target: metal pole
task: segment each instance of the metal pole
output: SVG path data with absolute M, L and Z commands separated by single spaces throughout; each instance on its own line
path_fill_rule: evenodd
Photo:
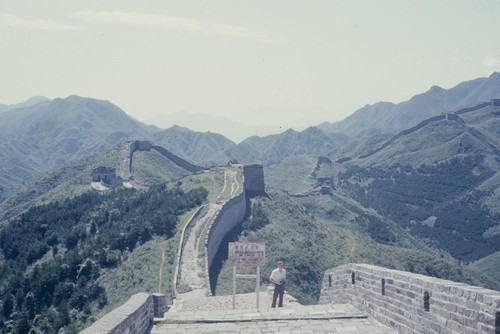
M 233 289 L 232 304 L 233 310 L 235 309 L 235 305 L 236 287 L 236 265 L 233 265 Z
M 260 266 L 257 266 L 256 289 L 256 298 L 257 310 L 259 310 L 259 302 L 260 284 Z

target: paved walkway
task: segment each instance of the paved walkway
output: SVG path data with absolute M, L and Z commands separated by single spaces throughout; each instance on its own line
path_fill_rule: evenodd
M 190 223 L 192 226 L 188 235 L 184 236 L 186 240 L 183 249 L 179 267 L 180 277 L 179 283 L 191 286 L 194 289 L 201 289 L 205 287 L 204 270 L 204 254 L 199 254 L 200 246 L 200 242 L 204 241 L 205 234 L 201 233 L 214 218 L 222 206 L 219 204 L 211 204 L 207 206 L 208 210 L 203 216 L 196 219 Z
M 349 304 L 301 305 L 290 295 L 285 295 L 284 308 L 270 308 L 271 296 L 271 291 L 264 291 L 259 294 L 260 305 L 257 310 L 256 293 L 242 294 L 236 295 L 236 308 L 232 309 L 232 295 L 225 296 L 207 297 L 195 292 L 182 295 L 165 315 L 163 319 L 154 326 L 151 334 L 182 333 L 186 334 L 197 333 L 318 333 L 342 333 L 391 334 L 396 332 L 378 323 Z

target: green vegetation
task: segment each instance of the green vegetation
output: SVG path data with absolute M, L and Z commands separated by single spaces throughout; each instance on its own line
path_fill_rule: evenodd
M 180 179 L 166 183 L 171 187 L 178 186 L 185 191 L 187 191 L 201 187 L 207 190 L 208 194 L 207 201 L 211 203 L 215 203 L 224 186 L 224 168 L 213 168 L 209 171 L 190 175 Z
M 265 170 L 266 184 L 270 186 L 284 190 L 292 194 L 302 193 L 311 189 L 314 182 L 308 178 L 316 164 L 317 160 L 318 159 L 303 155 L 289 157 L 277 164 L 271 165 L 266 167 Z
M 331 196 L 312 196 L 301 199 L 299 203 L 280 191 L 268 189 L 267 196 L 252 198 L 251 214 L 243 224 L 243 230 L 235 230 L 227 241 L 257 242 L 266 244 L 266 262 L 261 271 L 261 284 L 268 284 L 268 278 L 277 261 L 284 260 L 288 278 L 287 291 L 304 304 L 315 304 L 319 296 L 321 283 L 325 270 L 346 263 L 368 263 L 389 268 L 408 271 L 495 289 L 500 289 L 500 283 L 485 275 L 459 266 L 454 258 L 444 252 L 432 250 L 390 221 L 382 220 L 379 216 L 338 192 Z M 224 261 L 227 257 L 227 251 L 218 253 L 218 260 L 223 262 L 216 286 L 216 295 L 232 294 L 232 267 Z M 255 291 L 255 285 L 252 281 L 240 280 L 237 285 L 238 293 Z M 387 236 L 381 231 L 378 241 L 373 238 L 373 229 L 387 230 L 392 232 Z M 238 268 L 238 273 L 255 273 L 255 268 Z
M 499 251 L 470 264 L 469 267 L 477 271 L 481 271 L 488 275 L 492 277 L 500 277 L 500 251 Z
M 176 180 L 191 173 L 177 165 L 170 160 L 159 153 L 155 150 L 150 151 L 136 151 L 133 155 L 132 174 L 137 182 L 146 185 L 152 185 L 162 183 L 173 180 Z
M 94 320 L 94 316 L 108 304 L 106 290 L 101 284 L 100 276 L 107 269 L 117 268 L 123 262 L 128 263 L 121 270 L 135 266 L 126 277 L 116 275 L 116 279 L 126 279 L 129 285 L 141 285 L 139 272 L 145 268 L 145 264 L 127 260 L 134 250 L 156 238 L 160 241 L 172 238 L 177 230 L 180 216 L 192 208 L 201 205 L 207 196 L 206 190 L 200 188 L 185 192 L 178 187 L 168 189 L 163 186 L 155 186 L 145 191 L 121 189 L 105 194 L 91 192 L 60 202 L 56 202 L 32 208 L 7 224 L 0 232 L 0 275 L 2 279 L 0 286 L 0 330 L 11 333 L 26 333 L 32 328 L 44 333 L 57 333 L 63 326 L 66 333 L 75 333 Z M 148 251 L 148 247 L 141 250 Z
M 55 201 L 60 201 L 80 195 L 90 190 L 91 175 L 92 169 L 98 166 L 110 166 L 115 167 L 120 159 L 120 145 L 109 151 L 92 155 L 80 159 L 74 160 L 62 166 L 53 169 L 39 176 L 26 185 L 26 187 L 0 204 L 0 221 L 14 216 L 31 207 L 48 203 Z
M 251 206 L 251 215 L 242 223 L 242 227 L 244 231 L 255 231 L 262 228 L 270 223 L 270 221 L 262 205 L 262 201 L 255 201 Z
M 497 225 L 500 215 L 492 213 L 482 205 L 481 198 L 488 194 L 472 190 L 493 175 L 493 171 L 483 165 L 484 156 L 468 156 L 463 158 L 456 158 L 431 166 L 425 164 L 416 169 L 409 165 L 395 165 L 391 169 L 367 168 L 352 166 L 345 171 L 339 173 L 339 186 L 351 196 L 365 207 L 373 208 L 382 215 L 409 229 L 418 236 L 429 241 L 438 248 L 445 250 L 458 259 L 468 261 L 475 260 L 500 250 L 500 235 L 485 239 L 483 235 L 488 229 Z M 375 230 L 372 236 L 376 241 L 389 232 L 382 230 Z M 436 217 L 435 223 L 431 225 L 425 223 L 429 217 Z
M 300 133 L 292 130 L 264 138 L 254 137 L 236 145 L 217 135 L 197 133 L 179 127 L 159 132 L 156 143 L 162 140 L 170 150 L 200 164 L 232 160 L 264 163 L 267 195 L 248 199 L 251 207 L 244 222 L 225 239 L 266 243 L 267 260 L 260 279 L 264 285 L 277 260 L 284 259 L 288 274 L 287 290 L 303 304 L 316 303 L 324 270 L 349 262 L 366 263 L 424 274 L 499 290 L 500 216 L 498 206 L 498 107 L 476 113 L 460 114 L 460 120 L 431 122 L 415 131 L 402 133 L 392 140 L 385 134 L 363 128 L 364 135 L 346 144 L 347 136 L 326 134 L 314 127 Z M 0 144 L 3 156 L 10 157 L 0 173 L 0 237 L 0 333 L 55 333 L 62 328 L 66 334 L 74 333 L 139 291 L 160 291 L 169 296 L 182 223 L 203 203 L 229 199 L 236 189 L 224 188 L 226 166 L 194 174 L 187 172 L 155 151 L 136 151 L 133 158 L 132 173 L 137 181 L 152 188 L 145 190 L 116 190 L 105 194 L 89 193 L 92 168 L 99 166 L 118 167 L 121 147 L 68 162 L 41 175 L 49 167 L 102 150 L 132 137 L 147 138 L 149 130 L 129 122 L 113 108 L 103 115 L 105 104 L 72 98 L 55 103 L 53 107 L 71 106 L 71 118 L 65 108 L 47 123 L 5 125 L 13 118 L 5 118 L 4 130 L 13 131 L 8 143 Z M 223 245 L 219 251 L 215 282 L 217 295 L 231 293 L 232 269 L 224 261 L 228 254 Z M 96 131 L 88 131 L 85 125 L 76 135 L 73 126 L 91 109 L 98 112 Z M 321 182 L 320 177 L 331 183 L 331 194 L 304 196 Z M 57 127 L 72 136 L 51 137 L 62 116 L 67 124 Z M 239 281 L 239 292 L 254 291 L 254 281 Z M 32 136 L 18 136 L 28 128 L 39 130 L 40 137 Z M 239 273 L 256 270 L 240 268 Z M 198 236 L 207 233 L 205 225 Z M 188 290 L 190 286 L 180 286 L 180 290 Z M 85 105 L 77 108 L 74 102 Z

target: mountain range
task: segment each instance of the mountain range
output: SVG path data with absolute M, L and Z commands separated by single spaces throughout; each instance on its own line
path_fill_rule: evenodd
M 380 103 L 362 108 L 340 123 L 325 123 L 299 131 L 290 129 L 278 134 L 248 137 L 237 144 L 217 132 L 200 132 L 176 125 L 164 130 L 136 121 L 111 102 L 76 96 L 51 100 L 40 98 L 18 105 L 0 107 L 0 270 L 17 284 L 16 277 L 23 274 L 3 266 L 7 258 L 16 269 L 16 257 L 23 257 L 25 267 L 35 261 L 49 261 L 50 256 L 73 254 L 73 263 L 83 264 L 79 247 L 95 255 L 90 244 L 99 239 L 98 229 L 128 218 L 133 225 L 150 213 L 148 231 L 138 224 L 119 233 L 111 228 L 106 233 L 99 259 L 101 268 L 89 267 L 89 281 L 78 280 L 83 291 L 95 291 L 103 308 L 106 293 L 111 307 L 124 300 L 117 293 L 117 272 L 126 291 L 142 291 L 151 272 L 140 265 L 148 256 L 137 254 L 164 247 L 173 254 L 165 260 L 172 265 L 176 247 L 174 234 L 180 230 L 173 219 L 167 232 L 169 240 L 150 240 L 162 226 L 156 224 L 156 211 L 148 210 L 148 201 L 167 201 L 159 185 L 168 184 L 178 200 L 199 186 L 206 187 L 208 195 L 199 191 L 195 201 L 211 194 L 214 183 L 223 183 L 216 169 L 194 175 L 155 150 L 134 152 L 132 171 L 135 180 L 150 191 L 115 191 L 108 197 L 89 194 L 92 169 L 98 166 L 119 167 L 127 140 L 148 140 L 187 161 L 208 168 L 234 162 L 263 164 L 267 195 L 250 199 L 252 211 L 233 237 L 243 241 L 264 240 L 270 249 L 285 255 L 290 269 L 292 294 L 307 302 L 314 302 L 323 270 L 343 263 L 359 261 L 500 289 L 500 106 L 490 100 L 500 97 L 500 74 L 494 73 L 489 77 L 467 81 L 448 90 L 435 87 L 400 104 Z M 78 304 L 75 313 L 88 320 L 87 307 L 70 291 L 70 302 Z M 230 268 L 222 266 L 218 289 L 223 292 Z M 13 304 L 2 305 L 0 315 L 10 318 L 15 309 Z M 62 286 L 49 277 L 57 288 L 57 298 L 62 298 L 69 283 Z M 20 254 L 18 244 L 11 232 L 16 234 L 29 254 Z M 126 247 L 116 240 L 130 234 Z M 137 271 L 121 268 L 122 260 L 124 265 L 138 267 Z M 33 223 L 32 231 L 21 223 L 25 220 Z M 53 219 L 64 226 L 48 226 Z M 130 213 L 123 217 L 117 206 Z M 105 248 L 106 242 L 117 248 Z M 35 277 L 36 271 L 25 274 Z
M 277 134 L 283 131 L 282 126 L 266 125 L 249 125 L 241 123 L 225 117 L 213 116 L 201 113 L 179 112 L 166 115 L 159 114 L 146 120 L 147 124 L 154 124 L 163 129 L 169 128 L 176 125 L 191 129 L 197 132 L 205 132 L 220 133 L 234 142 L 238 143 L 251 136 L 263 136 L 271 134 Z
M 347 134 L 353 137 L 358 137 L 362 135 L 371 135 L 375 133 L 389 133 L 394 134 L 411 127 L 426 119 L 446 112 L 453 111 L 466 107 L 470 107 L 495 98 L 500 98 L 500 73 L 496 72 L 485 78 L 479 78 L 461 83 L 449 89 L 444 89 L 438 86 L 433 86 L 426 92 L 416 95 L 409 100 L 396 104 L 389 102 L 380 102 L 373 105 L 367 105 L 352 114 L 342 121 L 333 124 L 326 122 L 318 126 L 326 132 L 339 132 Z
M 26 107 L 36 104 L 36 103 L 48 100 L 48 98 L 41 96 L 35 96 L 23 102 L 9 105 L 0 103 L 0 113 L 7 110 L 12 109 Z

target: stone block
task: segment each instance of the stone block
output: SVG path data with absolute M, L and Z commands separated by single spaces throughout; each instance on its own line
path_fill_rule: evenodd
M 484 314 L 481 319 L 490 323 L 494 322 L 495 315 L 500 305 L 500 295 L 493 291 L 467 285 L 405 272 L 390 270 L 370 265 L 349 264 L 338 267 L 339 272 L 344 272 L 344 284 L 334 293 L 341 294 L 344 290 L 346 299 L 350 299 L 354 305 L 364 309 L 378 319 L 384 319 L 383 323 L 391 323 L 394 328 L 409 328 L 417 333 L 464 333 L 478 323 L 478 313 Z M 430 295 L 430 312 L 423 311 L 424 304 L 423 297 L 425 291 Z M 356 273 L 357 279 L 355 285 L 350 284 L 350 276 L 352 272 Z M 385 278 L 385 296 L 381 292 L 381 279 Z M 452 326 L 448 330 L 448 323 Z M 332 290 L 326 292 L 331 294 Z

